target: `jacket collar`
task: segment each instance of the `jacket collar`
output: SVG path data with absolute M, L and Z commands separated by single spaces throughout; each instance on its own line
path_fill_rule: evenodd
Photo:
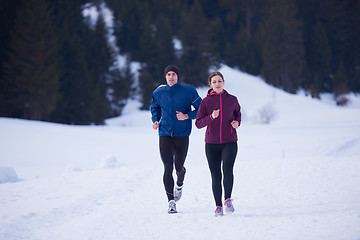
M 170 87 L 167 83 L 166 86 L 166 87 L 174 90 L 178 88 L 180 85 L 178 81 L 177 83 Z
M 218 95 L 228 94 L 226 90 L 222 89 L 224 90 L 220 93 L 216 93 L 212 88 L 208 90 L 207 95 L 207 96 L 211 96 Z

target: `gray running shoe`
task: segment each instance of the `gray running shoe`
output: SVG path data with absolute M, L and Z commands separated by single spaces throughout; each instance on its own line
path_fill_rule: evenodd
M 170 200 L 169 203 L 169 207 L 168 212 L 169 214 L 173 213 L 177 213 L 176 206 L 176 204 L 174 200 Z
M 180 186 L 180 187 L 176 185 L 175 188 L 174 195 L 174 199 L 176 202 L 179 201 L 182 195 L 182 190 L 183 186 Z

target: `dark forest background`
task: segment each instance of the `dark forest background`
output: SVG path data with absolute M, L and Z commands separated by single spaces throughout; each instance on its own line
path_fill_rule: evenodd
M 135 95 L 140 97 L 143 109 L 149 109 L 152 91 L 160 84 L 164 83 L 163 69 L 169 64 L 177 64 L 181 71 L 181 82 L 197 87 L 206 85 L 209 71 L 224 64 L 261 77 L 268 83 L 293 94 L 302 89 L 315 98 L 322 92 L 333 93 L 335 98 L 349 92 L 360 92 L 360 0 L 153 0 L 1 0 L 0 8 L 0 116 L 49 121 L 70 124 L 103 124 L 106 118 L 119 116 L 127 100 Z M 114 12 L 114 33 L 120 53 L 127 61 L 120 67 L 116 67 L 117 54 L 108 43 L 104 16 L 100 15 L 94 27 L 81 13 L 86 6 L 93 5 L 99 9 L 104 3 Z M 132 62 L 139 62 L 140 69 L 136 75 L 131 69 Z M 174 48 L 174 38 L 182 43 L 182 50 Z

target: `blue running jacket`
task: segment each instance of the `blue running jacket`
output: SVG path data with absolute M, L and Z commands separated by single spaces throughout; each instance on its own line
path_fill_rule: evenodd
M 153 123 L 159 120 L 159 136 L 179 136 L 184 137 L 190 135 L 192 127 L 192 119 L 195 119 L 202 99 L 198 94 L 196 90 L 193 86 L 185 85 L 181 85 L 177 83 L 171 87 L 168 84 L 159 86 L 152 94 L 151 110 L 152 118 Z M 176 116 L 176 111 L 182 112 L 184 114 L 188 114 L 189 118 L 185 120 L 178 120 Z

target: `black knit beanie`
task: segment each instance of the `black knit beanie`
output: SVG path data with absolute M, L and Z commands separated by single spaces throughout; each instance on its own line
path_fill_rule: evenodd
M 179 80 L 180 76 L 179 75 L 179 71 L 178 67 L 177 67 L 174 65 L 170 65 L 166 67 L 164 71 L 164 76 L 166 76 L 166 74 L 170 71 L 174 71 L 177 75 Z

